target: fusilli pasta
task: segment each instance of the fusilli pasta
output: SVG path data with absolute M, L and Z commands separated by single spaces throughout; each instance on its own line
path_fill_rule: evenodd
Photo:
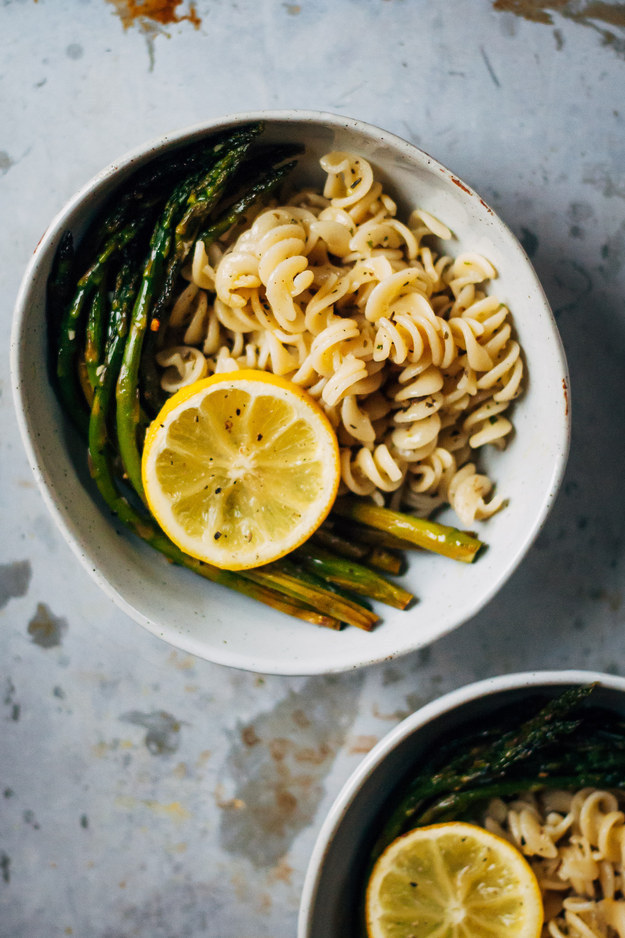
M 492 264 L 478 253 L 463 253 L 454 258 L 436 250 L 439 242 L 453 238 L 448 228 L 426 211 L 414 209 L 406 224 L 399 220 L 395 203 L 376 180 L 370 163 L 355 154 L 333 151 L 320 159 L 326 178 L 322 193 L 301 190 L 282 204 L 271 204 L 208 249 L 198 241 L 185 275 L 190 282 L 175 302 L 164 345 L 156 359 L 163 369 L 162 386 L 168 393 L 204 374 L 252 367 L 269 370 L 292 379 L 320 402 L 337 431 L 341 453 L 342 489 L 384 502 L 407 506 L 424 515 L 449 502 L 465 525 L 488 517 L 504 505 L 502 496 L 493 496 L 491 480 L 476 468 L 475 452 L 485 445 L 502 447 L 513 427 L 505 413 L 522 388 L 523 360 L 506 305 L 486 293 L 485 284 L 497 277 Z
M 491 801 L 482 822 L 487 829 L 511 841 L 525 854 L 534 870 L 543 894 L 545 910 L 544 938 L 625 938 L 625 796 L 614 792 L 585 788 L 576 792 L 550 791 L 523 795 L 508 804 L 498 798 Z

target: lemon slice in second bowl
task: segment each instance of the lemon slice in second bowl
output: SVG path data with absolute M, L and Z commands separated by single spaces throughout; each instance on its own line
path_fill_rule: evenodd
M 543 915 L 541 892 L 534 872 L 518 849 L 508 842 L 480 827 L 462 822 L 449 822 L 415 829 L 392 842 L 376 862 L 367 887 L 366 900 L 367 935 L 371 938 L 537 938 L 541 934 Z
M 337 437 L 323 410 L 306 392 L 288 380 L 263 371 L 247 370 L 214 375 L 182 389 L 169 399 L 146 433 L 142 462 L 142 476 L 148 506 L 163 530 L 185 553 L 219 567 L 234 570 L 257 566 L 284 556 L 308 538 L 325 519 L 336 497 L 340 475 Z

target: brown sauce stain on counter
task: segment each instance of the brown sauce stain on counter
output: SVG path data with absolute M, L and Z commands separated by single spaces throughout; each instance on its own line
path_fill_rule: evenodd
M 557 13 L 566 18 L 586 26 L 590 26 L 598 30 L 602 36 L 605 45 L 613 45 L 618 53 L 623 51 L 619 46 L 622 42 L 622 38 L 617 36 L 614 32 L 597 24 L 625 29 L 625 5 L 620 2 L 607 2 L 607 0 L 587 0 L 581 3 L 570 0 L 494 0 L 492 8 L 504 12 L 510 12 L 531 21 L 549 25 L 553 24 L 552 13 Z M 562 43 L 558 42 L 558 48 L 562 48 Z
M 190 4 L 188 13 L 180 14 L 177 9 L 182 5 L 182 0 L 108 0 L 115 8 L 126 30 L 135 24 L 147 21 L 161 25 L 169 25 L 187 21 L 191 23 L 198 30 L 201 24 L 194 4 Z
M 568 387 L 566 379 L 562 379 L 562 385 L 564 394 L 565 406 L 565 416 L 568 416 L 569 410 L 569 404 Z
M 244 856 L 257 868 L 272 869 L 285 857 L 295 836 L 311 823 L 324 793 L 324 781 L 346 739 L 357 713 L 362 676 L 356 675 L 347 678 L 317 677 L 309 679 L 297 691 L 292 690 L 270 710 L 258 714 L 234 733 L 231 747 L 220 773 L 222 780 L 217 799 L 218 806 L 224 810 L 220 830 L 221 847 L 232 854 Z
M 47 649 L 61 645 L 62 641 L 63 635 L 67 628 L 67 622 L 64 618 L 53 615 L 51 611 L 47 605 L 43 603 L 38 603 L 35 615 L 29 622 L 27 630 L 33 642 L 43 648 Z

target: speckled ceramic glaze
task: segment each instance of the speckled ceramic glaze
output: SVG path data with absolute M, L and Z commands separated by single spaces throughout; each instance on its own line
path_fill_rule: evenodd
M 557 695 L 567 686 L 597 682 L 600 686 L 594 691 L 598 704 L 625 715 L 625 678 L 589 671 L 540 671 L 494 677 L 462 687 L 428 704 L 402 721 L 375 746 L 348 780 L 333 804 L 321 828 L 312 852 L 302 892 L 297 938 L 355 938 L 359 934 L 354 924 L 362 888 L 362 861 L 367 855 L 379 824 L 378 816 L 393 790 L 426 751 L 436 749 L 437 741 L 462 723 L 479 719 L 505 705 L 518 704 L 522 711 L 523 701 L 535 694 Z
M 49 508 L 74 551 L 107 594 L 137 622 L 180 649 L 218 663 L 261 672 L 280 674 L 313 674 L 347 670 L 400 655 L 422 647 L 464 622 L 482 608 L 522 561 L 550 510 L 562 477 L 569 446 L 569 404 L 567 368 L 558 332 L 542 289 L 529 260 L 515 237 L 476 193 L 436 160 L 398 137 L 360 121 L 325 113 L 285 111 L 246 113 L 167 136 L 127 155 L 98 175 L 54 219 L 40 243 L 27 270 L 17 300 L 12 341 L 13 382 L 20 423 L 30 461 Z M 472 566 L 433 556 L 416 555 L 404 580 L 419 599 L 409 611 L 383 610 L 383 622 L 370 634 L 349 627 L 339 633 L 306 625 L 170 565 L 148 547 L 118 528 L 97 495 L 88 473 L 84 449 L 61 412 L 45 374 L 44 286 L 61 233 L 69 227 L 78 237 L 95 211 L 130 172 L 156 154 L 209 133 L 262 117 L 267 123 L 265 139 L 301 142 L 307 147 L 299 172 L 302 181 L 320 184 L 319 156 L 330 149 L 355 150 L 370 160 L 383 183 L 399 202 L 400 213 L 418 205 L 442 219 L 456 235 L 451 251 L 472 250 L 487 256 L 500 274 L 492 289 L 510 308 L 527 363 L 527 390 L 513 408 L 514 434 L 506 450 L 489 454 L 485 467 L 509 502 L 504 511 L 476 528 L 489 547 Z

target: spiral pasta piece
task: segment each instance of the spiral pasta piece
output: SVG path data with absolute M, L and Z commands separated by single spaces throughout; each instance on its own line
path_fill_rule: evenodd
M 187 346 L 173 346 L 156 354 L 156 361 L 164 370 L 161 380 L 162 389 L 172 394 L 183 387 L 191 384 L 205 376 L 207 372 L 207 361 L 200 350 Z

